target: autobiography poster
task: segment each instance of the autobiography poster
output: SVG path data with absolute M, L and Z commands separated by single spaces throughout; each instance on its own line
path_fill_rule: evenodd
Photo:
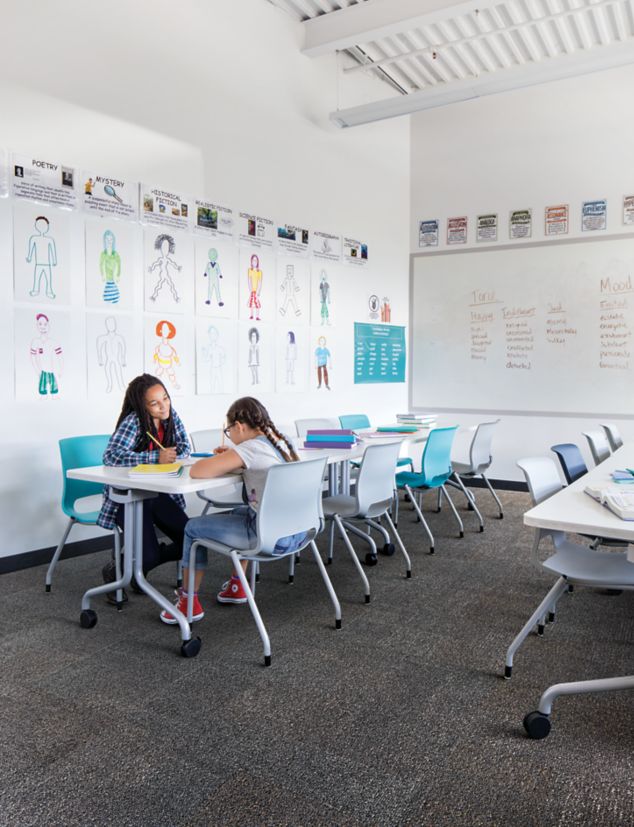
M 239 217 L 239 242 L 250 247 L 263 248 L 272 248 L 274 243 L 276 226 L 272 219 L 267 218 L 244 212 L 240 212 Z
M 511 211 L 509 215 L 509 239 L 515 239 L 530 238 L 532 233 L 532 211 L 529 209 Z
M 313 258 L 317 260 L 335 262 L 340 262 L 342 253 L 342 241 L 341 236 L 321 231 L 313 231 L 311 234 L 311 247 Z
M 195 230 L 202 232 L 215 237 L 221 237 L 229 239 L 233 237 L 235 224 L 234 213 L 232 209 L 228 207 L 216 204 L 203 200 L 197 199 L 195 202 L 195 211 L 194 226 Z
M 82 171 L 81 180 L 81 185 L 83 189 L 82 203 L 85 211 L 93 214 L 133 220 L 138 220 L 139 187 L 138 183 L 99 173 Z
M 419 221 L 419 248 L 435 246 L 438 246 L 439 232 L 439 222 L 436 218 L 429 220 L 423 220 Z
M 564 235 L 568 233 L 569 225 L 569 205 L 564 204 L 548 206 L 545 209 L 545 236 L 549 236 Z
M 466 216 L 448 218 L 447 224 L 447 244 L 450 245 L 463 244 L 467 242 L 467 234 L 468 220 Z
M 607 216 L 607 202 L 604 198 L 600 200 L 582 202 L 582 231 L 588 231 L 603 230 L 606 228 Z
M 477 233 L 476 238 L 477 242 L 488 241 L 497 241 L 498 218 L 497 214 L 485 214 L 483 215 L 478 215 L 476 220 L 477 224 Z
M 12 192 L 14 197 L 37 201 L 48 204 L 70 208 L 74 208 L 77 203 L 77 171 L 73 167 L 65 166 L 58 161 L 33 156 L 14 153 L 11 158 L 10 175 Z
M 151 186 L 143 183 L 140 190 L 140 210 L 141 220 L 145 223 L 158 225 L 175 229 L 188 230 L 190 226 L 192 200 L 181 194 Z

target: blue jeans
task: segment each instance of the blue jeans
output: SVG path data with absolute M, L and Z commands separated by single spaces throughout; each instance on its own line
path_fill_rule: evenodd
M 183 567 L 189 567 L 189 554 L 193 542 L 199 539 L 215 540 L 240 551 L 247 551 L 254 548 L 257 544 L 256 523 L 257 515 L 250 507 L 245 505 L 228 512 L 193 518 L 186 523 L 183 547 Z M 306 531 L 278 539 L 273 555 L 284 555 L 297 550 L 306 542 Z M 199 570 L 207 567 L 208 549 L 199 546 L 196 551 L 195 569 Z

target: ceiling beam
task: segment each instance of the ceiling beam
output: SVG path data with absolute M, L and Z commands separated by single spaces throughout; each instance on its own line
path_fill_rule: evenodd
M 545 83 L 634 63 L 634 41 L 629 41 L 610 46 L 609 50 L 598 47 L 586 53 L 579 53 L 484 74 L 477 78 L 467 78 L 446 85 L 442 84 L 414 93 L 333 112 L 329 116 L 333 123 L 342 128 L 370 123 L 498 93 Z
M 365 0 L 367 1 L 304 21 L 304 46 L 301 52 L 310 57 L 315 57 L 385 38 L 399 33 L 463 15 L 476 13 L 486 8 L 493 7 L 500 4 L 501 0 L 470 0 L 458 2 L 454 0 Z

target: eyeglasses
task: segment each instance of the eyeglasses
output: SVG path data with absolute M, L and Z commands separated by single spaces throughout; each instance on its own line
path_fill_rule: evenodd
M 225 437 L 230 438 L 230 432 L 234 426 L 235 424 L 236 423 L 231 423 L 233 424 L 223 429 L 223 434 L 224 432 Z

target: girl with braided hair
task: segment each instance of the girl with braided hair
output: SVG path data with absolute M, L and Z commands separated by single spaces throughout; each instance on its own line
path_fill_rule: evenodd
M 257 541 L 256 528 L 257 513 L 268 471 L 275 464 L 295 461 L 299 459 L 290 441 L 282 435 L 271 420 L 266 408 L 254 397 L 246 397 L 236 400 L 230 407 L 226 416 L 228 427 L 223 431 L 233 445 L 216 448 L 212 457 L 200 460 L 190 468 L 190 477 L 199 479 L 212 478 L 235 472 L 240 473 L 244 483 L 247 504 L 231 511 L 190 519 L 186 525 L 183 551 L 184 583 L 188 583 L 189 552 L 193 541 L 204 538 L 217 540 L 240 550 L 246 550 L 255 546 Z M 236 573 L 223 586 L 217 597 L 217 601 L 224 604 L 239 604 L 247 602 L 247 597 Z M 193 602 L 193 621 L 200 620 L 205 615 L 197 596 L 207 562 L 207 549 L 198 547 L 196 554 L 195 591 Z M 274 552 L 286 553 L 300 547 L 305 539 L 305 532 L 278 539 Z M 186 615 L 188 596 L 185 589 L 180 589 L 175 606 Z M 160 617 L 163 622 L 173 624 L 177 622 L 172 614 L 163 610 Z M 246 572 L 247 560 L 240 562 Z
M 141 463 L 169 463 L 189 455 L 190 443 L 183 424 L 175 410 L 171 406 L 171 399 L 161 380 L 145 372 L 130 382 L 125 393 L 122 409 L 103 456 L 105 466 L 134 466 Z M 143 570 L 144 574 L 165 562 L 179 560 L 182 554 L 184 532 L 187 521 L 184 498 L 180 495 L 161 494 L 143 502 Z M 117 525 L 124 529 L 124 506 L 109 499 L 106 487 L 103 497 L 103 504 L 97 520 L 98 525 L 111 530 Z M 115 566 L 113 561 L 104 567 L 103 574 L 106 583 L 115 580 Z M 174 542 L 169 547 L 158 543 L 155 525 Z M 165 447 L 159 449 L 158 443 Z

